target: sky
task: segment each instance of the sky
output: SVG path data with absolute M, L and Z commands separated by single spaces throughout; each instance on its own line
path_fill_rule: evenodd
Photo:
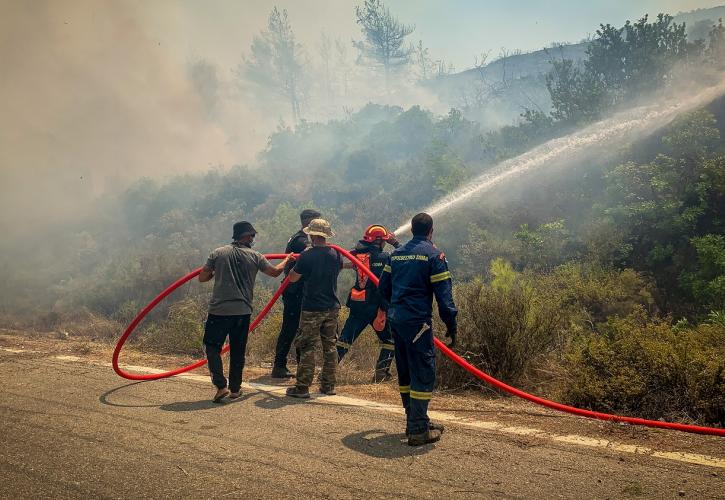
M 491 0 L 485 1 L 461 0 L 436 1 L 432 0 L 400 1 L 389 3 L 401 19 L 410 19 L 417 27 L 415 34 L 430 47 L 432 52 L 452 61 L 457 69 L 465 69 L 473 65 L 474 56 L 491 50 L 491 57 L 497 55 L 502 47 L 511 50 L 520 49 L 524 51 L 538 50 L 554 42 L 577 42 L 594 33 L 600 22 L 621 26 L 627 20 L 634 20 L 649 12 L 651 17 L 660 12 L 674 13 L 725 4 L 724 0 L 706 1 L 666 0 L 550 0 L 546 1 L 526 0 Z
M 627 20 L 635 20 L 647 13 L 653 16 L 660 12 L 675 13 L 725 4 L 724 0 L 550 0 L 545 2 L 534 0 L 395 0 L 384 2 L 402 22 L 417 26 L 410 38 L 423 40 L 433 56 L 452 62 L 458 71 L 472 67 L 476 56 L 488 52 L 494 58 L 502 49 L 527 51 L 540 49 L 554 42 L 577 42 L 594 33 L 600 23 L 623 24 Z M 151 2 L 154 7 L 149 28 L 157 31 L 158 36 L 174 43 L 181 54 L 198 53 L 227 65 L 235 63 L 265 20 L 272 5 L 287 9 L 294 29 L 302 43 L 312 51 L 316 45 L 321 31 L 348 40 L 360 36 L 354 18 L 354 8 L 363 0 L 286 0 L 274 2 L 231 1 L 211 0 L 207 1 L 183 0 L 177 3 Z M 169 8 L 158 8 L 161 3 Z

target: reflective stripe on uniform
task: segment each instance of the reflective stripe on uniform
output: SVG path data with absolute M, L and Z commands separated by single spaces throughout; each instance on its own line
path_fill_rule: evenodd
M 434 283 L 448 279 L 450 279 L 451 276 L 449 271 L 444 271 L 446 272 L 438 273 L 440 274 L 431 275 L 430 279 L 431 283 Z
M 392 350 L 396 349 L 395 348 L 394 344 L 384 343 L 380 343 L 380 345 L 381 349 Z
M 337 347 L 341 347 L 347 349 L 351 348 L 351 344 L 341 341 L 337 341 L 336 344 Z
M 402 394 L 406 394 L 412 392 L 410 391 L 410 387 L 409 385 L 407 386 L 399 386 L 399 392 Z
M 385 265 L 383 269 L 383 272 L 387 272 L 390 273 L 391 271 L 391 266 L 389 265 Z
M 430 400 L 432 396 L 432 392 L 428 392 L 416 391 L 411 390 L 410 393 L 410 397 L 414 399 L 423 400 Z

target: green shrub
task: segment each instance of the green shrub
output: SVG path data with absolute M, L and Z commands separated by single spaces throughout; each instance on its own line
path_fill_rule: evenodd
M 550 275 L 539 277 L 539 287 L 548 289 L 547 295 L 557 295 L 562 307 L 568 309 L 582 321 L 588 325 L 590 330 L 594 328 L 596 324 L 604 322 L 611 316 L 626 316 L 638 307 L 644 307 L 651 312 L 656 312 L 651 284 L 633 269 L 616 270 L 606 269 L 597 265 L 570 263 L 557 268 Z
M 204 321 L 206 314 L 206 307 L 200 304 L 196 299 L 184 299 L 173 304 L 169 309 L 168 317 L 161 321 L 155 322 L 145 329 L 139 341 L 142 347 L 165 353 L 184 354 L 198 356 L 203 355 L 202 343 L 204 327 Z
M 725 423 L 725 327 L 717 324 L 704 324 L 694 328 L 672 327 L 668 321 L 658 318 L 648 319 L 643 309 L 639 308 L 625 318 L 611 318 L 602 329 L 602 333 L 586 333 L 574 342 L 566 360 L 568 376 L 565 397 L 569 404 L 602 411 L 624 413 L 648 418 L 687 419 L 719 424 Z
M 680 284 L 685 289 L 695 298 L 698 303 L 710 308 L 721 309 L 725 306 L 725 236 L 713 234 L 708 235 L 690 240 L 697 253 L 697 257 L 695 271 L 685 271 L 680 276 Z
M 457 305 L 461 313 L 459 317 L 459 343 L 457 351 L 474 364 L 488 373 L 509 383 L 516 384 L 525 374 L 534 361 L 552 350 L 561 331 L 563 319 L 556 302 L 540 295 L 532 285 L 498 261 L 492 268 L 492 273 L 496 276 L 491 287 L 478 280 L 458 286 L 456 290 Z M 470 376 L 452 363 L 446 361 L 440 365 L 442 379 L 450 386 L 462 384 L 470 380 Z

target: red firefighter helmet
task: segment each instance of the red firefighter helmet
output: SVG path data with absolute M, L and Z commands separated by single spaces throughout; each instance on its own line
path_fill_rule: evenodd
M 363 236 L 363 240 L 367 242 L 373 242 L 378 239 L 386 241 L 390 238 L 390 233 L 384 226 L 380 225 L 370 225 L 365 231 Z

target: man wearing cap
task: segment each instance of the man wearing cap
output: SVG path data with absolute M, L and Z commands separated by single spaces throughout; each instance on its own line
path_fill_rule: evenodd
M 340 362 L 361 333 L 370 325 L 378 336 L 380 348 L 373 379 L 374 384 L 391 379 L 390 368 L 394 354 L 394 345 L 389 324 L 386 319 L 387 302 L 383 300 L 376 285 L 358 268 L 356 280 L 349 294 L 346 305 L 350 311 L 337 343 L 338 358 Z M 394 234 L 381 225 L 373 224 L 366 229 L 362 238 L 351 252 L 379 279 L 385 266 L 390 264 L 390 254 L 382 250 L 387 242 L 397 249 L 400 245 Z M 344 262 L 344 268 L 354 267 L 351 262 Z
M 432 327 L 432 300 L 435 295 L 440 317 L 447 328 L 446 336 L 451 338 L 451 347 L 455 343 L 457 327 L 457 310 L 453 301 L 451 279 L 444 253 L 439 250 L 432 244 L 433 222 L 432 217 L 424 212 L 413 217 L 411 224 L 413 237 L 409 242 L 392 253 L 389 266 L 384 267 L 379 286 L 381 295 L 389 301 L 388 320 L 391 324 L 395 348 L 395 357 L 401 396 L 406 415 L 406 433 L 409 445 L 418 446 L 438 441 L 443 431 L 442 426 L 430 422 L 427 412 L 435 381 L 435 356 Z
M 241 396 L 241 383 L 253 298 L 253 290 L 258 270 L 271 277 L 279 276 L 290 259 L 289 256 L 277 265 L 272 266 L 262 254 L 252 249 L 256 231 L 250 222 L 242 221 L 233 225 L 233 242 L 216 249 L 211 253 L 198 278 L 200 282 L 206 282 L 214 278 L 214 283 L 203 340 L 212 382 L 218 389 L 212 401 L 219 402 L 226 396 L 235 399 Z M 223 374 L 223 367 L 220 353 L 228 335 L 230 344 L 229 384 Z
M 343 263 L 339 254 L 333 249 L 327 246 L 327 238 L 334 236 L 329 223 L 323 219 L 313 219 L 303 231 L 311 237 L 312 247 L 298 256 L 296 264 L 289 275 L 290 282 L 294 283 L 304 278 L 302 309 L 300 320 L 300 331 L 296 341 L 300 354 L 296 377 L 296 385 L 287 389 L 286 395 L 299 398 L 309 398 L 309 388 L 312 383 L 315 369 L 315 347 L 318 337 L 322 340 L 323 364 L 320 382 L 320 392 L 329 395 L 335 394 L 336 370 L 338 358 L 336 347 L 338 328 L 338 319 L 340 306 L 337 296 L 337 279 Z
M 289 283 L 282 296 L 283 304 L 283 319 L 275 350 L 275 357 L 271 377 L 276 378 L 290 378 L 294 375 L 287 369 L 287 358 L 293 341 L 299 328 L 303 289 L 303 282 Z M 318 211 L 311 209 L 305 209 L 300 213 L 301 229 L 289 239 L 285 250 L 287 254 L 294 253 L 298 254 L 310 247 L 309 237 L 304 231 L 311 221 L 321 215 Z M 293 261 L 289 262 L 284 271 L 287 276 L 294 265 Z

